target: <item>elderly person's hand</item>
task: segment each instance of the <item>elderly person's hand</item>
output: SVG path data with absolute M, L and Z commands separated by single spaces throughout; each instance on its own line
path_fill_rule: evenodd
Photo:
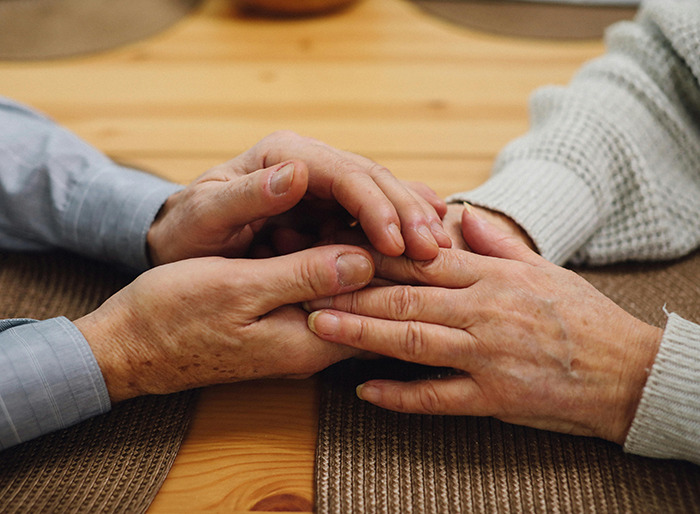
M 379 380 L 368 382 L 358 388 L 358 396 L 381 407 L 405 412 L 493 416 L 507 422 L 575 434 L 597 436 L 620 443 L 624 442 L 661 339 L 661 330 L 646 324 L 626 313 L 577 274 L 549 263 L 512 236 L 502 234 L 472 212 L 463 213 L 463 237 L 475 253 L 458 250 L 442 250 L 436 260 L 424 262 L 375 255 L 376 272 L 395 281 L 423 286 L 378 287 L 309 303 L 308 308 L 320 309 L 309 316 L 310 328 L 323 339 L 401 359 L 430 365 L 451 367 L 463 373 L 446 378 L 405 383 Z
M 75 321 L 91 347 L 104 377 L 111 400 L 115 402 L 144 394 L 162 394 L 210 384 L 270 377 L 303 377 L 318 371 L 337 361 L 356 355 L 358 350 L 324 341 L 313 334 L 307 327 L 306 314 L 296 303 L 355 290 L 366 285 L 372 279 L 373 267 L 370 256 L 360 248 L 336 245 L 316 248 L 285 256 L 258 260 L 211 257 L 191 259 L 157 267 L 143 274 L 92 313 Z
M 368 159 L 289 132 L 277 132 L 265 138 L 245 153 L 208 171 L 183 190 L 171 196 L 160 211 L 147 236 L 152 264 L 157 265 L 192 257 L 219 255 L 227 257 L 240 257 L 246 255 L 254 236 L 265 224 L 268 218 L 288 211 L 301 201 L 324 200 L 339 204 L 358 222 L 376 249 L 386 255 L 397 256 L 403 253 L 412 258 L 426 259 L 436 257 L 439 246 L 447 247 L 451 244 L 449 236 L 442 229 L 441 219 L 446 209 L 444 202 L 427 186 L 408 184 L 396 179 L 389 171 Z
M 462 231 L 462 225 L 463 213 L 466 207 L 475 215 L 486 222 L 505 235 L 513 236 L 525 243 L 530 249 L 536 250 L 536 246 L 527 233 L 513 220 L 504 214 L 490 209 L 464 203 L 451 203 L 447 205 L 447 211 L 443 219 L 443 227 L 452 241 L 451 247 L 458 249 L 469 250 L 469 247 L 465 241 Z

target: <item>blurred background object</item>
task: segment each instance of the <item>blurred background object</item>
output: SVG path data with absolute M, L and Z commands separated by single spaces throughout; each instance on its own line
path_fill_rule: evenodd
M 239 4 L 244 8 L 251 10 L 256 13 L 277 16 L 300 16 L 322 14 L 344 8 L 355 2 L 357 0 L 239 0 Z
M 197 6 L 201 0 L 0 0 L 0 59 L 22 60 L 58 58 L 106 50 L 150 36 L 172 25 Z
M 606 27 L 618 21 L 633 18 L 639 4 L 639 0 L 412 0 L 427 12 L 460 25 L 485 31 L 514 36 L 565 39 L 588 39 L 601 37 Z

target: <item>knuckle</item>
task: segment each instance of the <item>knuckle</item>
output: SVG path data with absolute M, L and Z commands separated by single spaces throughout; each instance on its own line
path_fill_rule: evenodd
M 465 264 L 462 251 L 447 249 L 439 252 L 437 257 L 429 261 L 421 261 L 422 265 L 420 269 L 426 282 L 431 283 L 444 281 L 445 277 L 451 276 L 458 270 L 462 269 Z
M 351 293 L 342 303 L 343 307 L 340 308 L 341 310 L 346 309 L 352 313 L 361 313 L 363 306 L 357 293 Z
M 441 404 L 440 397 L 434 385 L 431 381 L 427 381 L 422 384 L 423 386 L 419 391 L 418 396 L 419 404 L 423 412 L 427 414 L 439 414 L 441 410 Z
M 298 147 L 303 138 L 294 132 L 289 130 L 278 130 L 266 136 L 255 145 L 248 153 L 248 165 L 254 167 L 261 162 L 263 169 L 282 160 L 285 154 L 285 150 L 291 147 Z
M 420 324 L 416 322 L 410 321 L 405 324 L 405 332 L 403 340 L 402 338 L 403 354 L 404 360 L 415 361 L 420 360 L 425 352 L 425 340 L 423 331 Z
M 406 393 L 401 391 L 397 394 L 393 396 L 392 401 L 393 399 L 393 404 L 390 408 L 399 412 L 405 412 L 407 403 L 405 397 Z
M 340 184 L 344 186 L 348 186 L 361 181 L 366 180 L 367 173 L 352 159 L 342 154 L 335 154 L 334 152 L 332 168 L 335 173 Z
M 244 202 L 249 202 L 257 198 L 258 188 L 254 180 L 252 180 L 250 175 L 247 175 L 235 184 L 231 184 L 231 188 L 230 195 L 239 197 Z
M 312 260 L 303 259 L 298 262 L 297 267 L 297 277 L 299 281 L 309 287 L 314 297 L 319 298 L 327 295 L 328 293 L 327 281 L 325 275 L 321 270 L 317 263 Z
M 435 259 L 428 261 L 411 261 L 411 265 L 414 273 L 422 282 L 431 284 L 444 275 L 444 271 L 446 267 L 445 262 L 446 261 L 444 252 L 440 252 Z
M 342 189 L 353 183 L 357 172 L 352 168 L 347 160 L 338 156 L 333 159 L 330 168 L 333 172 L 334 179 L 333 182 L 333 188 Z
M 374 178 L 386 178 L 388 177 L 393 178 L 393 175 L 388 168 L 373 161 L 369 166 L 368 171 L 367 169 L 367 174 Z
M 418 301 L 415 293 L 415 289 L 409 286 L 397 286 L 392 289 L 389 301 L 390 311 L 392 318 L 403 321 L 409 319 L 410 319 L 412 313 L 415 309 L 415 305 Z
M 368 328 L 367 321 L 363 319 L 359 319 L 357 325 L 356 323 L 355 330 L 353 336 L 354 340 L 359 343 L 366 342 L 365 339 L 369 332 Z

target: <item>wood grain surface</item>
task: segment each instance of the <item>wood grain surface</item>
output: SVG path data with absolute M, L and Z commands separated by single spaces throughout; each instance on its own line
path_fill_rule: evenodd
M 275 129 L 289 129 L 368 156 L 384 164 L 402 178 L 425 181 L 441 195 L 472 188 L 485 180 L 498 149 L 527 129 L 527 100 L 533 89 L 544 84 L 565 84 L 582 62 L 603 52 L 601 41 L 559 42 L 509 38 L 466 30 L 430 17 L 406 0 L 362 0 L 346 10 L 325 17 L 269 20 L 240 15 L 231 0 L 207 0 L 188 18 L 156 37 L 106 53 L 57 61 L 0 64 L 0 93 L 37 107 L 109 155 L 185 184 L 212 165 L 235 156 Z M 317 415 L 317 381 L 264 381 L 214 387 L 204 390 L 195 420 L 173 469 L 149 512 L 156 513 L 197 512 L 310 511 L 313 504 L 313 463 Z

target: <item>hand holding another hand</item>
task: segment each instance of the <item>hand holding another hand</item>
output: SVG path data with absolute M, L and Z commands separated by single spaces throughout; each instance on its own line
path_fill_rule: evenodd
M 646 324 L 629 315 L 576 274 L 547 262 L 514 237 L 502 233 L 473 213 L 464 212 L 462 222 L 464 239 L 476 254 L 459 250 L 442 250 L 436 260 L 424 262 L 374 255 L 377 274 L 398 282 L 419 285 L 370 288 L 345 295 L 310 302 L 309 327 L 326 340 L 404 360 L 430 365 L 452 367 L 463 373 L 448 378 L 404 383 L 377 379 L 358 387 L 360 397 L 381 407 L 404 412 L 492 416 L 508 422 L 567 433 L 595 436 L 623 443 L 661 340 L 661 330 Z
M 270 218 L 286 212 L 299 203 L 314 199 L 333 202 L 345 209 L 350 216 L 358 221 L 373 246 L 383 254 L 397 256 L 403 253 L 412 258 L 426 259 L 436 257 L 439 246 L 450 246 L 450 239 L 442 228 L 441 219 L 447 206 L 427 186 L 407 184 L 396 179 L 389 171 L 368 159 L 352 153 L 335 149 L 316 140 L 299 136 L 290 132 L 277 132 L 265 138 L 243 154 L 206 172 L 185 189 L 173 195 L 167 200 L 150 229 L 147 239 L 152 263 L 156 265 L 188 258 L 215 255 L 230 257 L 244 257 L 254 237 Z
M 305 313 L 296 303 L 358 289 L 366 285 L 374 275 L 370 256 L 363 249 L 337 245 L 316 248 L 286 256 L 256 260 L 212 257 L 191 259 L 157 267 L 143 274 L 93 312 L 75 322 L 89 343 L 104 377 L 111 400 L 115 402 L 144 394 L 163 394 L 211 384 L 274 377 L 301 377 L 310 375 L 340 360 L 354 356 L 359 352 L 352 348 L 324 341 L 308 330 Z

